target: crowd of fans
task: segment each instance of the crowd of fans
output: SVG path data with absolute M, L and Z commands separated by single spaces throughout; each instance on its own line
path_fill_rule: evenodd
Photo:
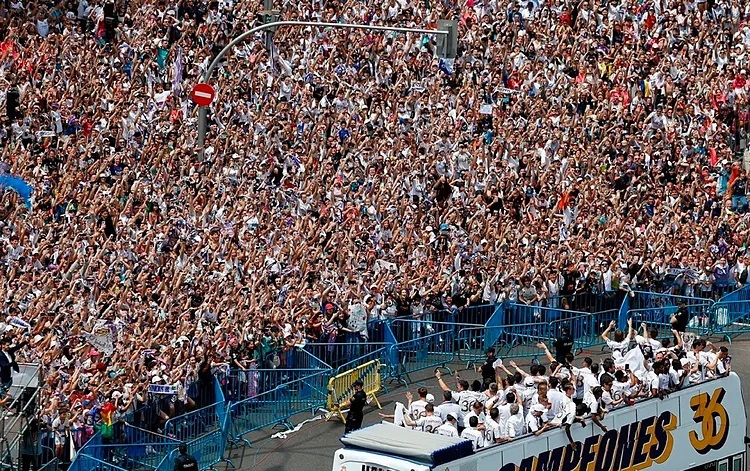
M 391 416 L 397 424 L 421 431 L 471 440 L 475 449 L 509 441 L 532 433 L 538 435 L 555 428 L 563 428 L 572 444 L 571 426 L 576 423 L 585 424 L 589 419 L 604 431 L 608 430 L 601 420 L 615 408 L 633 406 L 637 401 L 650 398 L 663 399 L 676 390 L 711 379 L 728 375 L 731 370 L 731 359 L 727 346 L 718 347 L 703 339 L 696 339 L 676 329 L 672 329 L 672 338 L 658 338 L 659 329 L 642 323 L 638 329 L 628 320 L 628 331 L 614 330 L 614 322 L 601 334 L 612 353 L 596 363 L 590 356 L 575 360 L 570 344 L 555 342 L 555 356 L 544 342 L 539 344 L 549 362 L 549 367 L 535 363 L 526 372 L 510 360 L 508 368 L 489 348 L 485 363 L 476 369 L 483 377 L 470 383 L 456 373 L 454 389 L 445 382 L 440 371 L 435 372 L 438 384 L 443 391 L 443 402 L 436 405 L 434 396 L 424 386 L 418 389 L 419 398 L 415 401 L 411 392 L 406 393 L 407 405 L 397 404 L 402 412 Z
M 213 56 L 234 37 L 254 24 L 260 2 L 187 0 L 146 2 L 142 0 L 15 1 L 0 2 L 0 156 L 4 169 L 35 187 L 30 210 L 9 190 L 0 198 L 0 285 L 5 333 L 13 344 L 31 342 L 17 353 L 18 361 L 38 361 L 49 368 L 43 404 L 45 420 L 61 429 L 111 400 L 122 414 L 135 409 L 150 384 L 175 385 L 178 397 L 163 415 L 195 407 L 187 387 L 219 365 L 243 366 L 262 360 L 275 348 L 347 333 L 367 337 L 367 320 L 391 316 L 422 316 L 431 310 L 510 300 L 538 302 L 587 290 L 600 292 L 677 285 L 687 296 L 745 283 L 748 269 L 747 173 L 733 152 L 742 143 L 748 111 L 747 49 L 750 45 L 749 5 L 722 0 L 467 2 L 286 2 L 276 5 L 284 18 L 433 28 L 440 17 L 459 20 L 459 56 L 452 62 L 436 58 L 434 36 L 311 28 L 280 28 L 270 49 L 262 33 L 233 49 L 212 80 L 218 95 L 210 109 L 207 148 L 203 159 L 197 154 L 197 111 L 188 94 Z

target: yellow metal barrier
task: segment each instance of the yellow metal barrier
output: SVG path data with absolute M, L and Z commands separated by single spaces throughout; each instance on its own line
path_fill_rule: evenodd
M 366 394 L 368 398 L 374 400 L 379 409 L 383 409 L 382 408 L 375 394 L 381 389 L 380 361 L 374 360 L 353 369 L 340 374 L 330 379 L 328 386 L 328 399 L 326 421 L 334 417 L 339 417 L 343 423 L 345 421 L 343 411 L 349 406 L 350 400 L 354 393 L 354 383 L 358 380 L 363 381 L 363 390 Z

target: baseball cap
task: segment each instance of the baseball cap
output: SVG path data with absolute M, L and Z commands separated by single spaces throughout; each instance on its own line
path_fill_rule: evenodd
M 531 411 L 533 412 L 537 412 L 546 413 L 547 411 L 547 409 L 541 404 L 536 404 L 531 407 Z
M 435 400 L 434 395 L 433 395 L 429 393 L 426 396 L 426 401 L 429 403 L 434 403 Z
M 325 309 L 328 310 L 332 310 L 334 308 L 333 304 L 329 303 L 328 302 L 325 306 Z
M 452 421 L 456 420 L 454 416 L 450 414 L 448 414 L 446 418 L 446 421 Z

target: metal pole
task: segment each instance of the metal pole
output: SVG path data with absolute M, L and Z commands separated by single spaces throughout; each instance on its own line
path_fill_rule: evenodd
M 199 106 L 198 117 L 198 145 L 199 149 L 198 156 L 198 161 L 202 162 L 204 159 L 205 141 L 207 122 L 207 106 Z
M 307 26 L 346 29 L 358 29 L 380 31 L 386 31 L 429 34 L 448 35 L 448 31 L 398 27 L 380 26 L 360 24 L 338 23 L 306 22 L 304 21 L 281 21 L 265 24 L 255 27 L 238 36 L 223 48 L 213 60 L 205 71 L 203 77 L 203 82 L 208 84 L 213 72 L 223 58 L 232 48 L 252 35 L 263 30 L 281 26 Z M 198 160 L 203 161 L 205 146 L 205 137 L 207 129 L 207 112 L 206 107 L 200 106 L 198 118 Z

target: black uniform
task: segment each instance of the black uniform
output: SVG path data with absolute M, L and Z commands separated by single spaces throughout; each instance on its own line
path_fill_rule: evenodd
M 174 471 L 199 471 L 199 466 L 197 460 L 192 456 L 186 453 L 182 453 L 175 460 Z
M 556 361 L 563 364 L 566 362 L 565 357 L 567 354 L 572 352 L 574 341 L 572 337 L 569 333 L 565 332 L 557 338 L 553 345 L 556 351 L 555 356 Z
M 496 373 L 493 365 L 497 359 L 494 354 L 487 356 L 485 363 L 481 367 L 481 372 L 483 379 L 483 389 L 488 388 L 490 383 L 494 382 L 496 378 Z
M 361 428 L 363 419 L 363 410 L 366 403 L 366 396 L 365 391 L 361 390 L 356 392 L 351 400 L 350 407 L 346 420 L 346 426 L 345 433 Z

